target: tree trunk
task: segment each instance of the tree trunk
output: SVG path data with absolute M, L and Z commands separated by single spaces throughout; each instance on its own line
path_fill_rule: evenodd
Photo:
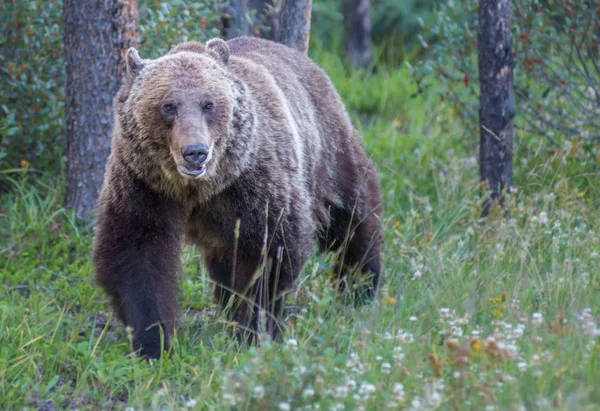
M 480 0 L 479 15 L 478 48 L 480 88 L 480 168 L 482 188 L 486 197 L 482 214 L 487 215 L 494 202 L 499 202 L 502 206 L 504 192 L 512 185 L 513 121 L 515 113 L 513 87 L 513 58 L 511 48 L 511 39 L 510 24 L 511 19 L 510 0 Z
M 112 129 L 112 101 L 125 77 L 125 55 L 129 47 L 137 47 L 139 42 L 137 5 L 135 0 L 64 0 L 63 27 L 66 73 L 66 122 L 67 144 L 66 208 L 74 209 L 78 218 L 87 219 L 94 209 L 103 180 L 105 166 L 110 150 L 110 137 Z
M 371 63 L 371 52 L 370 37 L 371 29 L 369 9 L 369 0 L 343 0 L 343 13 L 345 32 L 345 39 L 346 51 L 348 59 L 353 66 L 359 68 L 365 68 Z
M 279 22 L 278 17 L 278 10 L 274 8 L 273 0 L 231 0 L 227 9 L 228 16 L 225 20 L 224 35 L 227 39 L 243 36 L 260 35 L 260 37 L 271 40 L 276 40 Z M 256 33 L 257 26 L 260 26 L 260 31 Z
M 310 34 L 310 25 L 312 4 L 312 0 L 282 0 L 279 21 L 279 30 L 278 41 L 290 47 L 298 50 L 306 54 L 308 53 L 308 46 Z
M 276 41 L 279 30 L 279 9 L 273 2 L 273 0 L 249 0 L 249 8 L 256 11 L 256 21 L 260 21 L 263 26 L 260 31 L 260 37 L 266 39 Z
M 229 17 L 228 22 L 228 26 L 226 29 L 226 35 L 227 39 L 230 39 L 241 36 L 248 36 L 252 34 L 252 23 L 249 16 L 248 0 L 231 0 L 227 9 L 227 13 Z

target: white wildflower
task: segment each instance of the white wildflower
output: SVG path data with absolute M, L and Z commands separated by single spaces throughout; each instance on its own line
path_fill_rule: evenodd
M 286 342 L 286 346 L 290 349 L 295 350 L 297 349 L 298 343 L 296 339 L 288 339 Z
M 233 395 L 230 393 L 224 393 L 223 396 L 223 401 L 224 405 L 229 406 L 235 406 L 236 402 L 234 395 Z
M 342 385 L 335 388 L 335 397 L 338 398 L 346 398 L 349 392 L 348 387 L 344 386 L 346 385 Z
M 262 399 L 264 396 L 265 391 L 263 386 L 259 385 L 255 387 L 253 391 L 253 396 L 258 399 Z
M 375 392 L 377 390 L 376 389 L 375 385 L 369 383 L 363 382 L 360 387 L 359 392 L 361 395 L 366 397 Z
M 310 398 L 314 396 L 315 395 L 315 391 L 313 388 L 309 387 L 309 388 L 304 389 L 302 393 L 303 398 Z
M 397 382 L 393 384 L 392 388 L 392 392 L 396 401 L 401 401 L 403 400 L 405 395 L 404 388 L 403 384 Z

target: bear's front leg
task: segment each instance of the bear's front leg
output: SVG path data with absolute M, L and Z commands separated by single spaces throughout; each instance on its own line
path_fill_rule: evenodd
M 98 212 L 93 257 L 98 282 L 110 297 L 114 308 L 123 323 L 133 328 L 133 349 L 145 358 L 157 358 L 161 356 L 161 349 L 169 349 L 175 326 L 177 306 L 176 302 L 177 272 L 179 265 L 184 216 L 180 206 L 174 201 L 166 198 L 151 190 L 146 184 L 123 171 L 111 170 L 101 194 Z

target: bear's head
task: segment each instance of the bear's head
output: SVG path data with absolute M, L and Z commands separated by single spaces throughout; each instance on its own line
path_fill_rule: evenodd
M 253 122 L 245 85 L 231 76 L 228 69 L 229 47 L 223 40 L 213 39 L 204 44 L 194 42 L 184 43 L 176 47 L 168 54 L 156 60 L 142 60 L 134 48 L 129 49 L 127 56 L 127 79 L 115 101 L 116 122 L 128 151 L 134 151 L 138 164 L 134 166 L 144 168 L 143 175 L 162 173 L 171 180 L 223 180 L 222 170 L 231 168 L 230 162 L 243 163 L 249 152 L 243 148 L 250 143 L 249 138 Z

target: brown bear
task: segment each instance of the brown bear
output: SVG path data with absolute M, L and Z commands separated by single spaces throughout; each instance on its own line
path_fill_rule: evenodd
M 341 284 L 358 298 L 372 298 L 380 281 L 382 234 L 380 190 L 377 173 L 368 158 L 339 96 L 327 75 L 302 53 L 270 41 L 241 37 L 226 42 L 216 38 L 204 44 L 189 41 L 174 48 L 170 53 L 155 60 L 142 60 L 134 48 L 127 55 L 127 80 L 115 98 L 112 146 L 98 208 L 93 258 L 99 284 L 105 289 L 120 320 L 133 329 L 133 349 L 146 358 L 156 358 L 170 346 L 176 320 L 176 295 L 181 246 L 184 237 L 199 248 L 215 286 L 215 298 L 242 330 L 276 334 L 285 294 L 291 289 L 317 239 L 321 249 L 339 252 L 335 273 Z

